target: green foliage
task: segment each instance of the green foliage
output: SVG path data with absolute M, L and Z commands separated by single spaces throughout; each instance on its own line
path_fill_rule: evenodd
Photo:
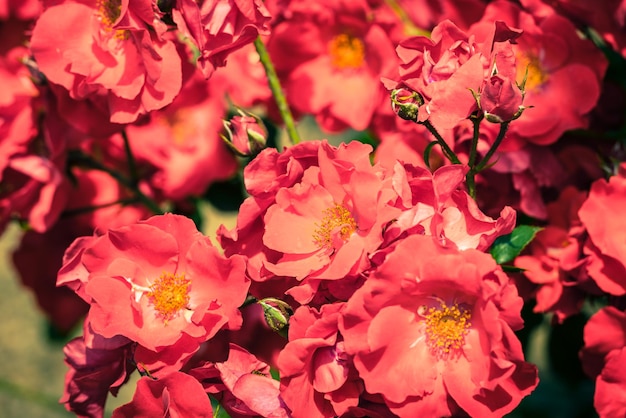
M 525 225 L 520 225 L 514 229 L 512 233 L 497 238 L 491 248 L 490 253 L 497 263 L 501 265 L 510 262 L 516 258 L 530 242 L 534 239 L 536 235 L 542 228 L 540 227 Z
M 213 410 L 213 418 L 230 418 L 229 414 L 223 409 L 218 400 L 213 397 L 213 396 L 209 395 L 209 396 Z

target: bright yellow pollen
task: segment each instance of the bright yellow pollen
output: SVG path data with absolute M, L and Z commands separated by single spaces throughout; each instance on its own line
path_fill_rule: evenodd
M 344 242 L 348 240 L 352 233 L 356 231 L 357 225 L 351 213 L 343 205 L 337 204 L 335 206 L 324 210 L 323 217 L 321 225 L 316 224 L 317 228 L 314 232 L 313 241 L 320 248 L 325 248 L 329 249 L 334 248 L 334 241 L 337 236 Z
M 97 0 L 97 5 L 99 13 L 100 18 L 102 23 L 105 27 L 111 28 L 120 16 L 121 12 L 121 0 Z
M 166 323 L 170 319 L 174 318 L 179 311 L 187 307 L 189 300 L 189 289 L 191 281 L 185 278 L 184 274 L 179 276 L 168 273 L 163 273 L 150 287 L 150 291 L 147 295 L 154 308 Z
M 97 0 L 98 14 L 102 26 L 106 32 L 112 32 L 115 22 L 119 19 L 121 12 L 121 0 Z M 119 40 L 126 40 L 130 38 L 130 34 L 128 30 L 119 29 L 114 31 L 114 37 Z
M 358 68 L 362 66 L 365 59 L 365 48 L 362 40 L 347 34 L 339 34 L 332 39 L 329 44 L 329 53 L 332 59 L 332 63 L 335 67 L 340 69 L 353 68 Z
M 536 55 L 529 53 L 518 53 L 516 56 L 516 71 L 517 69 L 516 79 L 517 83 L 521 84 L 528 69 L 528 73 L 526 78 L 525 91 L 532 91 L 544 84 L 547 80 L 548 76 L 543 69 L 540 60 Z
M 456 303 L 452 306 L 448 306 L 442 301 L 440 307 L 431 307 L 423 314 L 426 327 L 426 342 L 432 352 L 439 358 L 445 358 L 461 349 L 465 342 L 465 337 L 469 331 L 471 314 L 468 310 L 459 307 Z

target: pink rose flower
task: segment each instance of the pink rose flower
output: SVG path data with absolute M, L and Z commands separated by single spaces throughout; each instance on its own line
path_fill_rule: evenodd
M 595 380 L 596 384 L 594 399 L 595 408 L 601 418 L 617 418 L 626 415 L 626 401 L 622 395 L 626 390 L 626 371 L 625 367 L 626 355 L 626 314 L 614 307 L 610 306 L 600 310 L 589 319 L 584 329 L 584 340 L 585 344 L 580 353 L 583 368 L 588 375 Z
M 626 245 L 621 234 L 615 231 L 623 231 L 626 227 L 626 221 L 622 209 L 626 203 L 626 164 L 621 164 L 619 175 L 613 176 L 607 181 L 603 179 L 598 180 L 593 183 L 587 199 L 579 210 L 580 219 L 587 231 L 589 238 L 584 246 L 584 253 L 588 255 L 587 264 L 587 271 L 591 277 L 603 291 L 613 295 L 626 295 Z
M 459 165 L 444 166 L 432 173 L 424 168 L 397 164 L 394 168 L 393 181 L 394 187 L 400 197 L 395 205 L 402 210 L 395 221 L 385 231 L 386 244 L 400 237 L 416 233 L 434 236 L 445 246 L 455 246 L 462 251 L 471 248 L 486 251 L 497 237 L 511 232 L 515 226 L 516 212 L 508 206 L 501 210 L 500 218 L 494 219 L 482 213 L 476 203 L 463 188 L 467 167 Z
M 117 395 L 119 389 L 128 379 L 134 367 L 130 362 L 131 347 L 128 340 L 123 338 L 109 341 L 104 341 L 96 336 L 88 338 L 78 337 L 70 341 L 64 348 L 65 362 L 69 369 L 65 377 L 64 393 L 60 400 L 67 410 L 82 418 L 102 417 L 108 393 Z M 90 331 L 86 329 L 86 334 Z
M 223 128 L 222 121 L 226 114 L 226 102 L 224 98 L 224 90 L 213 80 L 205 81 L 197 71 L 178 96 L 167 108 L 152 112 L 149 121 L 128 126 L 126 130 L 132 148 L 144 178 L 156 195 L 162 198 L 181 201 L 192 196 L 202 196 L 212 183 L 230 178 L 237 170 L 237 163 L 218 134 Z M 116 145 L 118 150 L 123 150 L 123 140 L 121 135 L 116 135 L 110 139 Z
M 213 409 L 210 400 L 197 380 L 189 375 L 181 372 L 174 372 L 162 378 L 154 380 L 153 378 L 145 376 L 139 379 L 135 393 L 131 402 L 120 407 L 113 411 L 112 418 L 118 418 L 170 416 L 208 418 L 213 417 Z
M 369 393 L 381 394 L 391 411 L 400 416 L 451 416 L 464 411 L 471 416 L 499 417 L 513 410 L 524 396 L 528 395 L 538 383 L 536 368 L 524 361 L 521 344 L 513 332 L 523 326 L 520 312 L 523 302 L 516 289 L 490 255 L 471 249 L 463 251 L 441 247 L 433 238 L 417 235 L 404 239 L 348 301 L 339 326 L 347 354 L 353 355 L 353 362 Z
M 339 334 L 338 325 L 339 313 L 344 303 L 324 304 L 319 312 L 307 307 L 300 307 L 290 319 L 289 342 L 281 352 L 277 363 L 281 378 L 281 395 L 295 416 L 322 417 L 341 416 L 359 404 L 359 397 L 363 391 L 363 385 L 352 363 L 352 359 L 344 350 L 343 337 Z
M 106 338 L 122 336 L 138 343 L 137 356 L 146 358 L 141 363 L 153 364 L 155 368 L 178 365 L 190 356 L 201 343 L 211 338 L 222 328 L 237 329 L 241 324 L 241 316 L 238 309 L 245 299 L 249 284 L 244 274 L 244 262 L 241 256 L 224 257 L 210 244 L 210 240 L 199 232 L 191 220 L 183 216 L 166 214 L 130 225 L 110 230 L 99 236 L 77 240 L 78 247 L 71 246 L 58 279 L 76 289 L 91 305 L 87 320 L 94 332 Z M 157 353 L 165 353 L 160 359 Z
M 559 323 L 569 316 L 578 312 L 583 304 L 585 293 L 580 287 L 586 275 L 585 266 L 585 260 L 581 257 L 584 229 L 581 225 L 577 214 L 578 210 L 586 198 L 586 193 L 567 186 L 562 192 L 558 200 L 548 205 L 549 219 L 549 224 L 537 234 L 536 238 L 530 243 L 527 254 L 518 256 L 513 263 L 524 270 L 524 276 L 533 283 L 537 285 L 535 312 L 554 312 Z
M 232 53 L 251 43 L 260 35 L 268 34 L 270 17 L 269 13 L 262 0 L 226 0 L 197 2 L 190 0 L 175 1 L 176 5 L 171 11 L 173 19 L 181 32 L 188 36 L 199 50 L 198 64 L 201 71 L 206 78 L 210 77 L 215 69 L 226 65 L 226 59 Z
M 493 50 L 501 52 L 511 48 L 509 41 L 519 36 L 519 32 L 502 25 L 496 25 L 490 28 L 485 26 L 476 27 L 474 32 L 465 33 L 449 20 L 444 20 L 434 28 L 430 37 L 418 36 L 406 39 L 400 43 L 396 50 L 401 62 L 399 73 L 399 81 L 385 80 L 385 86 L 390 89 L 407 87 L 420 94 L 422 101 L 418 114 L 418 122 L 429 120 L 437 129 L 451 129 L 462 120 L 468 117 L 477 107 L 476 101 L 470 90 L 476 92 L 480 91 L 484 81 L 493 73 Z
M 526 82 L 524 103 L 533 108 L 525 110 L 523 115 L 512 124 L 507 134 L 509 141 L 522 142 L 530 142 L 541 145 L 553 144 L 566 130 L 588 127 L 587 114 L 595 107 L 600 96 L 601 81 L 607 68 L 607 62 L 601 51 L 589 40 L 582 40 L 572 22 L 561 16 L 553 14 L 540 19 L 524 11 L 514 3 L 506 1 L 497 1 L 489 4 L 481 23 L 501 21 L 523 30 L 523 34 L 517 39 L 513 49 L 516 59 L 517 75 L 514 80 L 521 83 L 528 69 L 528 74 Z
M 376 250 L 382 242 L 382 229 L 399 211 L 388 204 L 395 199 L 395 194 L 379 167 L 372 166 L 369 157 L 371 147 L 355 141 L 335 148 L 324 141 L 302 143 L 280 155 L 268 150 L 261 152 L 246 169 L 244 174 L 251 197 L 240 207 L 236 232 L 230 234 L 237 242 L 229 242 L 222 230 L 222 243 L 228 255 L 240 251 L 249 257 L 248 273 L 256 280 L 263 281 L 274 276 L 293 278 L 301 282 L 306 279 L 316 281 L 305 285 L 312 286 L 294 298 L 302 301 L 311 301 L 320 280 L 339 280 L 357 275 L 369 266 L 368 255 Z
M 298 112 L 312 114 L 324 130 L 337 131 L 350 127 L 359 131 L 367 128 L 376 109 L 387 105 L 385 90 L 380 84 L 380 76 L 391 76 L 397 61 L 391 40 L 365 0 L 354 0 L 338 2 L 330 0 L 291 2 L 282 13 L 283 19 L 277 21 L 268 41 L 268 48 L 285 88 L 288 101 Z
M 279 382 L 271 377 L 269 365 L 259 360 L 242 347 L 231 343 L 227 360 L 213 363 L 208 363 L 202 366 L 191 370 L 190 374 L 203 383 L 206 391 L 216 397 L 231 416 L 241 417 L 246 416 L 258 416 L 274 418 L 285 418 L 291 416 L 289 410 L 284 404 L 279 392 Z
M 175 43 L 164 37 L 166 26 L 155 17 L 150 1 L 113 0 L 96 2 L 91 5 L 69 0 L 46 8 L 37 21 L 32 33 L 31 49 L 39 68 L 50 82 L 61 86 L 69 91 L 71 98 L 78 100 L 106 97 L 111 123 L 130 123 L 142 115 L 170 104 L 182 88 L 182 63 Z

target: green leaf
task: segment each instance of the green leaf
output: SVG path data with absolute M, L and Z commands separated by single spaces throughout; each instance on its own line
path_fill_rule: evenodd
M 432 150 L 432 148 L 438 144 L 438 142 L 436 141 L 431 141 L 426 147 L 424 151 L 423 156 L 424 162 L 427 168 L 432 171 L 431 167 L 430 166 L 430 154 Z
M 538 232 L 543 229 L 540 227 L 525 225 L 520 225 L 514 229 L 512 233 L 504 236 L 498 237 L 495 241 L 490 250 L 490 253 L 497 263 L 501 265 L 509 262 L 515 259 L 522 251 L 535 237 Z
M 224 408 L 220 405 L 219 401 L 212 396 L 210 394 L 209 396 L 213 410 L 212 414 L 213 418 L 231 418 Z

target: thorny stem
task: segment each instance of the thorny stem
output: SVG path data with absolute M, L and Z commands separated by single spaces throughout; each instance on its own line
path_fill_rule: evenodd
M 270 89 L 273 95 L 284 123 L 287 132 L 291 142 L 294 145 L 300 143 L 300 138 L 296 128 L 294 120 L 274 67 L 268 52 L 259 35 L 255 40 L 254 44 L 265 71 Z
M 122 129 L 121 134 L 123 139 L 125 152 L 129 169 L 130 177 L 130 181 L 135 188 L 139 181 L 139 179 L 135 160 L 126 131 Z

